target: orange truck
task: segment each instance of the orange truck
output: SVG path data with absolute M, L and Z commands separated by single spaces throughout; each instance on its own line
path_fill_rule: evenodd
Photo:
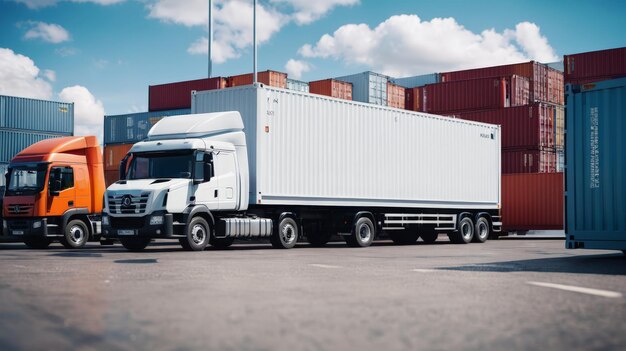
M 5 197 L 2 210 L 4 219 L 4 235 L 21 239 L 29 248 L 45 249 L 53 241 L 58 240 L 67 248 L 79 248 L 84 246 L 88 240 L 100 240 L 101 216 L 105 187 L 102 152 L 95 136 L 80 136 L 50 139 L 38 142 L 23 150 L 12 159 L 6 177 Z

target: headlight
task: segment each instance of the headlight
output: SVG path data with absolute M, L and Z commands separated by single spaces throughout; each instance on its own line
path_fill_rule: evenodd
M 161 215 L 157 216 L 152 216 L 150 219 L 150 225 L 162 225 L 163 223 L 163 216 Z
M 37 221 L 33 222 L 33 226 L 32 224 L 33 229 L 37 229 L 41 227 L 42 224 L 41 221 Z
M 109 223 L 109 217 L 107 216 L 103 216 L 102 219 L 102 225 L 109 225 L 110 221 Z

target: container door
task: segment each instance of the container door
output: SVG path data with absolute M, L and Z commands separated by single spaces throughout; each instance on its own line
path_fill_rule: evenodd
M 50 170 L 48 186 L 47 216 L 59 216 L 68 210 L 76 207 L 76 194 L 74 178 L 74 170 L 71 166 L 58 167 L 54 166 Z

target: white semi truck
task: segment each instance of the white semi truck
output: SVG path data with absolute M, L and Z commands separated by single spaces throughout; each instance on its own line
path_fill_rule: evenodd
M 186 250 L 202 250 L 208 245 L 227 247 L 237 238 L 269 238 L 275 248 L 291 248 L 302 238 L 321 247 L 334 235 L 341 235 L 350 246 L 368 247 L 376 237 L 386 235 L 399 244 L 413 243 L 420 237 L 426 242 L 433 242 L 443 232 L 455 243 L 484 242 L 490 235 L 500 231 L 500 127 L 496 126 L 281 89 L 257 85 L 192 93 L 192 115 L 167 117 L 155 123 L 146 140 L 134 144 L 120 167 L 121 179 L 106 190 L 103 218 L 103 236 L 118 239 L 129 250 L 142 250 L 155 238 L 177 239 Z

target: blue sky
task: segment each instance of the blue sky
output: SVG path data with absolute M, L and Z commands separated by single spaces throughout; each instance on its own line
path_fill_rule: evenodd
M 392 75 L 409 75 L 534 59 L 560 58 L 564 54 L 626 46 L 625 1 L 546 1 L 522 0 L 514 1 L 406 0 L 384 1 L 362 0 L 258 0 L 266 14 L 260 17 L 259 69 L 287 71 L 307 81 L 348 74 L 371 69 Z M 30 88 L 34 97 L 81 100 L 85 111 L 77 111 L 77 120 L 84 119 L 86 129 L 97 127 L 100 113 L 115 114 L 147 110 L 147 85 L 206 77 L 207 56 L 199 45 L 194 52 L 194 43 L 206 36 L 206 0 L 142 0 L 84 0 L 80 1 L 38 0 L 0 1 L 0 47 L 29 58 L 40 72 L 7 77 L 0 76 L 0 94 L 27 95 Z M 219 58 L 214 65 L 214 76 L 227 76 L 251 71 L 251 49 L 246 28 L 251 0 L 214 0 Z M 1 61 L 0 75 L 17 71 L 9 65 L 20 64 L 19 58 L 10 57 Z M 40 23 L 60 26 L 52 29 L 40 27 Z M 412 17 L 391 17 L 399 15 L 417 15 Z M 294 60 L 288 69 L 286 65 L 289 59 Z M 325 41 L 318 41 L 327 34 Z

